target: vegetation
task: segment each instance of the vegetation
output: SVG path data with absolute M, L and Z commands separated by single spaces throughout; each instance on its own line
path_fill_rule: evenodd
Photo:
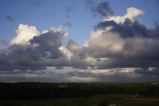
M 130 83 L 124 84 L 120 83 L 116 84 L 112 83 L 0 83 L 0 106 L 108 106 L 112 103 L 112 106 L 116 106 L 120 103 L 120 106 L 149 106 L 151 103 L 151 106 L 158 106 L 159 104 L 159 84 L 155 83 Z

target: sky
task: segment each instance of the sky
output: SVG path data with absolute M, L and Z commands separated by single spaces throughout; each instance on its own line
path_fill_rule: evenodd
M 159 76 L 159 26 L 158 24 L 159 20 L 159 1 L 157 0 L 82 0 L 0 0 L 0 75 L 0 82 L 68 82 L 159 82 Z

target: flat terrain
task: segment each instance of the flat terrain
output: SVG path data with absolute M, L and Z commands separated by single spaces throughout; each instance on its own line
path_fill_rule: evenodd
M 0 86 L 0 106 L 159 106 L 159 85 L 157 84 L 148 83 L 136 84 L 117 84 L 105 83 L 107 84 L 101 83 L 57 83 L 53 84 L 47 83 L 17 83 L 11 84 L 1 83 Z
M 80 98 L 68 98 L 48 99 L 44 99 L 26 100 L 22 100 L 4 101 L 0 101 L 0 106 L 159 106 L 159 98 L 148 98 L 142 97 L 136 98 L 138 97 L 131 99 L 131 97 L 130 96 L 122 94 L 119 94 L 115 95 L 97 95 L 92 97 L 86 98 L 78 97 Z

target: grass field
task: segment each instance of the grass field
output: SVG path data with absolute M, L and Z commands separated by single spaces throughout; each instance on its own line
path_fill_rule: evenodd
M 117 94 L 113 94 L 111 95 L 97 95 L 92 97 L 86 98 L 82 97 L 74 98 L 68 98 L 50 99 L 43 99 L 25 100 L 18 100 L 4 101 L 0 101 L 0 106 L 159 106 L 159 98 L 151 98 L 141 97 L 137 97 L 133 95 Z
M 1 83 L 0 86 L 0 106 L 159 106 L 159 85 L 157 84 L 146 83 L 138 84 L 115 84 L 95 83 L 54 83 L 56 84 L 50 83 L 52 84 L 46 83 L 12 83 L 14 84 L 6 83 Z

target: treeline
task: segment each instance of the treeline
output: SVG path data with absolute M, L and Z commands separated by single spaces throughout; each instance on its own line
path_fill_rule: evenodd
M 134 95 L 153 96 L 159 96 L 159 84 L 155 83 L 134 83 L 126 84 L 120 83 L 122 84 L 106 83 L 0 83 L 0 100 L 7 100 L 26 99 L 31 99 L 50 98 L 63 98 L 82 97 L 87 97 L 95 95 L 106 94 L 127 94 Z

